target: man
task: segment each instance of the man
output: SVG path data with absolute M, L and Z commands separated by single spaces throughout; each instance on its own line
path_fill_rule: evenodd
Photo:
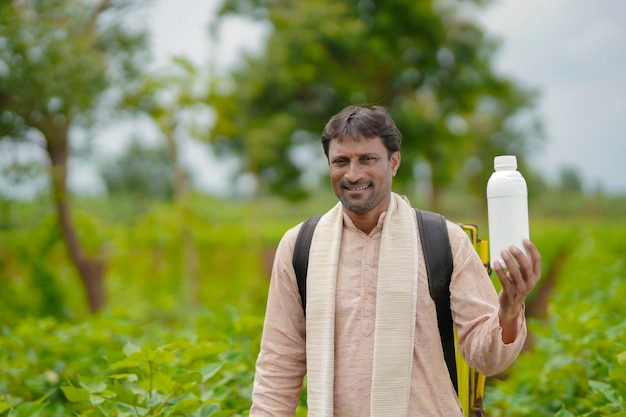
M 400 165 L 401 135 L 388 113 L 379 106 L 369 107 L 348 107 L 330 119 L 322 134 L 322 144 L 328 160 L 332 187 L 340 202 L 320 219 L 312 239 L 308 268 L 306 318 L 303 309 L 292 264 L 294 245 L 301 224 L 286 232 L 278 247 L 273 268 L 260 353 L 257 361 L 250 416 L 294 416 L 306 373 L 308 413 L 311 417 L 343 416 L 356 417 L 459 416 L 463 414 L 443 357 L 434 304 L 429 294 L 427 278 L 414 210 L 408 200 L 391 191 L 392 181 Z M 524 242 L 528 256 L 514 246 L 501 253 L 507 269 L 498 264 L 494 269 L 503 285 L 499 297 L 463 229 L 448 221 L 454 268 L 450 286 L 451 311 L 459 339 L 459 347 L 469 365 L 487 375 L 499 374 L 513 362 L 522 348 L 526 335 L 524 300 L 540 278 L 540 255 L 531 241 Z

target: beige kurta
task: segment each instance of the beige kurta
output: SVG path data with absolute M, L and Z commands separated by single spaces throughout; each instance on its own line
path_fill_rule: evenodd
M 336 291 L 334 416 L 369 417 L 376 313 L 376 294 L 381 233 L 385 218 L 383 213 L 376 228 L 368 236 L 357 229 L 345 214 Z M 305 322 L 295 276 L 291 262 L 296 238 L 300 224 L 287 232 L 278 246 L 270 286 L 261 350 L 257 362 L 250 416 L 293 416 L 302 386 L 302 379 L 306 373 Z M 512 344 L 503 345 L 498 318 L 498 298 L 491 282 L 465 233 L 458 225 L 449 222 L 448 226 L 453 254 L 454 268 L 451 285 L 451 307 L 462 353 L 469 365 L 487 375 L 499 373 L 513 362 L 522 348 L 526 335 L 524 313 L 520 313 L 517 339 Z M 434 304 L 430 297 L 421 244 L 418 240 L 419 268 L 416 322 L 409 416 L 462 416 L 462 411 L 450 379 L 442 353 Z

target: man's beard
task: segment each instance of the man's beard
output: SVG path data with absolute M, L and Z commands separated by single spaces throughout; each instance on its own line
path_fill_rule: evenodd
M 356 203 L 352 201 L 346 196 L 345 189 L 350 187 L 354 187 L 356 184 L 350 184 L 346 183 L 341 185 L 344 192 L 337 195 L 342 204 L 347 210 L 356 214 L 362 214 L 367 212 L 374 208 L 377 204 L 376 197 L 375 193 L 371 194 L 367 199 L 363 200 L 357 200 Z M 371 183 L 369 186 L 372 187 Z

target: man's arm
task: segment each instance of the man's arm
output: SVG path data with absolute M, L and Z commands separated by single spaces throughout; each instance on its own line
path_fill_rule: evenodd
M 505 342 L 505 329 L 501 326 L 499 314 L 500 308 L 499 298 L 492 282 L 483 265 L 481 260 L 464 231 L 456 225 L 448 225 L 454 263 L 454 269 L 450 288 L 451 294 L 451 306 L 454 322 L 459 338 L 459 347 L 464 358 L 471 367 L 488 376 L 500 373 L 513 363 L 523 347 L 526 336 L 526 325 L 523 307 L 511 321 L 511 325 L 515 327 L 515 339 Z
M 506 265 L 508 273 L 500 262 L 495 262 L 494 269 L 502 285 L 501 291 L 499 295 L 499 314 L 503 343 L 510 343 L 517 338 L 518 318 L 523 308 L 525 299 L 533 289 L 540 278 L 541 272 L 541 258 L 536 246 L 526 239 L 523 244 L 528 253 L 528 257 L 516 245 L 502 251 L 501 256 Z
M 304 315 L 291 260 L 298 228 L 296 227 L 288 231 L 280 242 L 275 257 L 272 273 L 260 352 L 257 360 L 252 399 L 251 417 L 274 416 L 294 416 L 302 388 L 304 375 L 306 371 L 306 344 Z

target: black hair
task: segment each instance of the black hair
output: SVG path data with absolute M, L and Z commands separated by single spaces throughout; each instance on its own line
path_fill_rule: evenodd
M 369 139 L 380 137 L 390 157 L 395 152 L 400 150 L 402 136 L 395 123 L 386 109 L 380 106 L 375 105 L 367 107 L 349 106 L 343 109 L 329 120 L 324 129 L 321 136 L 322 145 L 326 156 L 328 157 L 329 147 L 330 141 L 334 139 L 342 141 L 346 136 L 358 141 L 362 137 Z

